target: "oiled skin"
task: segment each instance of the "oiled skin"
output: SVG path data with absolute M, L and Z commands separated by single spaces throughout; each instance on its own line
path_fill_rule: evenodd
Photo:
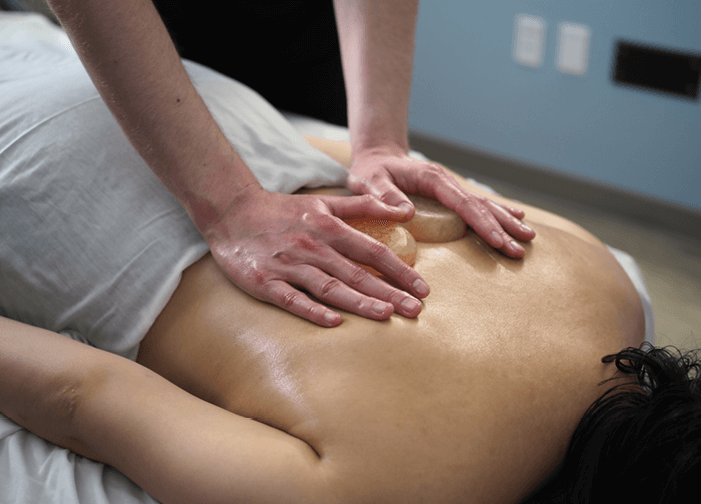
M 598 386 L 601 381 L 614 375 L 613 366 L 601 364 L 601 356 L 642 343 L 644 328 L 642 306 L 632 285 L 613 257 L 596 239 L 572 223 L 542 211 L 519 204 L 527 211 L 526 222 L 538 232 L 522 261 L 511 260 L 488 247 L 471 233 L 461 240 L 443 244 L 419 244 L 415 267 L 432 288 L 419 318 L 412 320 L 393 315 L 388 322 L 376 322 L 345 314 L 342 326 L 326 330 L 245 295 L 224 278 L 209 255 L 185 271 L 181 284 L 142 343 L 138 361 L 192 393 L 240 415 L 256 419 L 304 441 L 318 454 L 336 498 L 349 502 L 517 502 L 556 465 L 582 412 L 612 384 Z

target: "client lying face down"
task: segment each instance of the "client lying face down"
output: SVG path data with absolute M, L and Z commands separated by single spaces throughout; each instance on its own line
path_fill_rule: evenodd
M 332 330 L 322 330 L 244 295 L 223 278 L 209 256 L 185 271 L 181 284 L 141 344 L 138 361 L 189 392 L 237 415 L 237 419 L 252 418 L 269 428 L 268 434 L 294 445 L 294 458 L 262 443 L 235 464 L 215 469 L 226 482 L 253 461 L 255 479 L 242 488 L 262 501 L 284 494 L 287 501 L 392 502 L 517 502 L 556 467 L 583 412 L 612 384 L 598 385 L 615 374 L 615 365 L 602 363 L 600 357 L 643 342 L 643 312 L 637 293 L 615 259 L 597 240 L 576 225 L 535 208 L 527 208 L 528 221 L 538 231 L 524 261 L 515 262 L 490 249 L 472 234 L 445 244 L 418 243 L 414 268 L 435 287 L 415 321 L 396 316 L 381 324 L 346 315 L 343 325 Z M 158 485 L 148 479 L 155 496 L 166 501 L 177 496 L 168 481 Z M 163 461 L 179 473 L 191 471 L 178 469 L 178 459 Z M 195 492 L 199 482 L 190 473 L 188 489 Z M 138 468 L 123 468 L 132 478 L 141 476 Z M 236 437 L 253 438 L 232 425 Z
M 517 502 L 557 468 L 579 419 L 596 398 L 618 383 L 640 397 L 645 394 L 626 373 L 632 368 L 653 384 L 665 377 L 632 350 L 619 355 L 616 365 L 602 356 L 640 345 L 644 333 L 642 308 L 637 293 L 615 259 L 594 237 L 570 222 L 536 208 L 527 208 L 529 223 L 539 232 L 522 262 L 507 259 L 470 233 L 454 242 L 417 244 L 415 267 L 435 287 L 420 316 L 414 320 L 395 315 L 387 322 L 374 322 L 348 314 L 339 328 L 323 329 L 249 297 L 225 279 L 209 255 L 185 270 L 181 283 L 140 346 L 138 364 L 42 330 L 2 320 L 3 328 L 21 336 L 2 339 L 3 413 L 48 440 L 119 469 L 162 502 Z M 587 473 L 577 457 L 547 488 L 547 499 L 572 495 L 570 490 L 583 487 L 570 476 Z

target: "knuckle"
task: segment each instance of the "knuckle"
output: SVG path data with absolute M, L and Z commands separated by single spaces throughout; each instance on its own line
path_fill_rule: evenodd
M 355 289 L 360 286 L 367 282 L 367 281 L 370 276 L 369 272 L 363 268 L 358 266 L 354 266 L 353 270 L 350 275 L 348 281 L 349 286 Z
M 422 180 L 426 183 L 431 184 L 435 184 L 442 180 L 445 175 L 444 169 L 435 164 L 432 163 L 425 166 L 421 173 Z
M 358 192 L 362 192 L 368 189 L 372 185 L 371 181 L 364 177 L 357 175 L 350 175 L 346 184 L 350 187 L 354 188 Z
M 457 204 L 461 207 L 474 207 L 478 206 L 475 198 L 473 195 L 466 193 L 461 193 L 458 198 Z
M 337 290 L 341 288 L 342 284 L 338 279 L 334 278 L 330 278 L 323 282 L 320 289 L 319 293 L 319 297 L 323 299 L 328 297 Z
M 243 284 L 257 288 L 263 287 L 270 279 L 269 273 L 259 265 L 249 260 L 239 271 L 240 275 L 236 275 L 236 277 L 240 278 Z
M 289 265 L 295 262 L 289 253 L 285 251 L 277 251 L 271 256 L 275 259 L 284 265 Z
M 418 273 L 411 267 L 398 258 L 397 260 L 391 263 L 390 270 L 386 273 L 403 289 L 410 287 L 417 278 L 419 278 Z M 397 291 L 395 294 L 401 295 L 401 291 Z
M 338 218 L 332 215 L 327 214 L 323 214 L 318 216 L 315 226 L 322 231 L 326 233 L 330 233 L 337 234 L 342 226 L 342 221 Z
M 294 236 L 292 240 L 294 249 L 316 253 L 322 247 L 320 243 L 307 233 L 302 233 Z
M 253 283 L 253 284 L 257 286 L 261 286 L 265 284 L 268 277 L 263 271 L 257 270 L 253 270 L 248 276 L 249 281 Z
M 462 193 L 458 200 L 458 207 L 469 211 L 473 219 L 483 219 L 492 214 L 474 195 L 467 193 L 468 194 Z
M 395 191 L 389 190 L 386 191 L 380 195 L 379 200 L 383 203 L 388 204 L 393 200 L 395 196 Z
M 316 323 L 318 321 L 323 320 L 323 317 L 326 311 L 322 306 L 316 304 L 306 308 L 305 313 L 303 316 L 307 319 L 312 321 Z
M 358 314 L 365 313 L 367 309 L 373 304 L 363 296 L 359 296 L 352 301 L 353 307 L 353 311 Z
M 400 267 L 399 276 L 399 281 L 406 285 L 411 285 L 416 280 L 417 276 L 415 270 L 403 262 Z
M 395 289 L 390 290 L 384 297 L 384 301 L 392 304 L 396 306 L 400 305 L 403 300 L 407 297 L 406 293 Z
M 380 259 L 386 259 L 391 252 L 391 250 L 386 245 L 376 240 L 372 240 L 369 245 L 368 251 L 371 256 L 372 257 Z
M 290 310 L 301 301 L 302 294 L 298 291 L 294 290 L 290 290 L 285 293 L 282 297 L 280 305 L 287 310 Z
M 378 201 L 377 197 L 371 194 L 366 194 L 359 196 L 359 199 L 360 203 L 364 206 L 369 206 L 374 204 Z

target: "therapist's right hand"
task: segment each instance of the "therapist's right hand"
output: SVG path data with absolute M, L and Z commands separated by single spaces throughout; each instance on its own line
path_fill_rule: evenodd
M 422 307 L 419 299 L 428 295 L 429 287 L 416 271 L 404 263 L 388 247 L 345 224 L 342 219 L 370 217 L 393 220 L 404 220 L 403 210 L 386 205 L 371 195 L 349 197 L 302 195 L 287 195 L 268 192 L 258 186 L 236 200 L 236 205 L 209 222 L 203 234 L 217 263 L 233 283 L 255 298 L 278 306 L 294 314 L 324 327 L 335 327 L 343 321 L 340 314 L 325 305 L 330 305 L 370 319 L 385 320 L 394 312 L 412 318 L 418 315 Z M 371 266 L 401 287 L 396 288 L 365 270 L 355 262 Z M 303 293 L 310 292 L 316 300 Z

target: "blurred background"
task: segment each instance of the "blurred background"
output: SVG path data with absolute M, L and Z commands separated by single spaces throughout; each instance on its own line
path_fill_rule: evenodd
M 499 2 L 467 2 L 463 0 L 422 1 L 418 21 L 410 117 L 412 147 L 458 171 L 490 184 L 506 196 L 554 211 L 582 225 L 605 242 L 634 256 L 642 269 L 655 307 L 657 344 L 691 348 L 701 348 L 701 102 L 699 98 L 699 74 L 701 70 L 701 3 L 695 0 L 592 0 L 587 2 L 531 0 L 506 0 Z
M 586 2 L 534 0 L 504 0 L 500 2 L 468 2 L 464 0 L 422 1 L 418 20 L 410 116 L 411 146 L 462 174 L 489 184 L 506 196 L 549 210 L 574 220 L 608 244 L 632 254 L 643 271 L 653 301 L 657 344 L 701 349 L 701 103 L 698 92 L 701 72 L 701 3 L 696 0 L 593 0 Z M 53 17 L 44 0 L 0 0 L 0 8 L 7 10 L 33 10 Z
M 701 3 L 694 0 L 593 0 L 586 2 L 529 0 L 506 0 L 499 2 L 466 2 L 462 0 L 423 1 L 419 15 L 410 124 L 415 132 L 540 165 L 544 168 L 634 192 L 701 211 L 701 103 L 698 98 L 698 77 L 701 67 Z M 669 51 L 669 65 L 639 58 L 633 62 L 642 79 L 647 66 L 662 88 L 675 71 L 689 88 L 691 97 L 680 94 L 672 82 L 668 85 L 674 92 L 619 84 L 613 78 L 619 41 Z M 689 54 L 690 78 L 674 67 L 674 58 Z M 540 27 L 526 19 L 519 38 L 518 22 L 521 15 L 540 23 Z M 576 64 L 560 69 L 560 54 Z M 521 54 L 536 56 L 515 59 L 515 45 Z M 572 26 L 582 27 L 578 33 L 566 32 Z M 565 27 L 565 41 L 560 44 Z

